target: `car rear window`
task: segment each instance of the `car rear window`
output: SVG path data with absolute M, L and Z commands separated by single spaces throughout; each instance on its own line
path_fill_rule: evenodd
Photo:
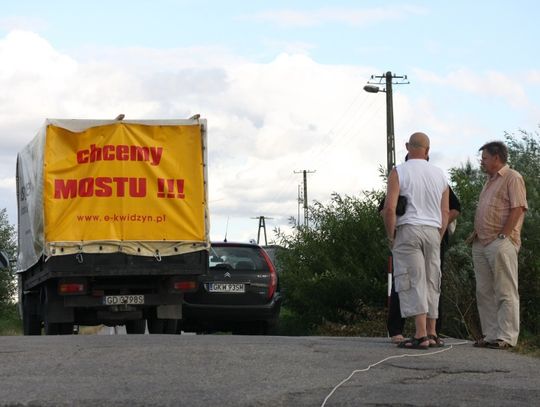
M 209 263 L 209 268 L 214 269 L 243 270 L 248 270 L 269 271 L 266 261 L 261 252 L 261 250 L 255 247 L 212 246 L 210 250 Z

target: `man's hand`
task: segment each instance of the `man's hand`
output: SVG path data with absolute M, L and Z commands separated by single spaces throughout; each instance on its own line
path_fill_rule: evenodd
M 476 231 L 473 230 L 471 234 L 465 239 L 465 243 L 469 245 L 472 245 L 477 235 Z

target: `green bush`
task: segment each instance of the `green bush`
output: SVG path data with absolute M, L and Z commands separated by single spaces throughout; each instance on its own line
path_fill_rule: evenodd
M 357 311 L 359 302 L 370 305 L 381 305 L 386 299 L 386 276 L 384 266 L 389 253 L 386 247 L 382 222 L 376 210 L 380 194 L 366 193 L 362 199 L 334 194 L 328 204 L 316 202 L 310 209 L 309 220 L 312 227 L 299 227 L 293 235 L 288 235 L 278 232 L 279 244 L 289 249 L 280 253 L 279 261 L 282 267 L 281 282 L 285 292 L 286 305 L 310 324 L 318 325 L 324 321 L 340 322 L 346 319 L 345 315 Z
M 4 313 L 8 312 L 13 303 L 16 290 L 16 283 L 12 274 L 7 269 L 0 269 L 0 319 L 2 319 Z M 0 209 L 0 250 L 6 253 L 9 259 L 14 258 L 16 251 L 16 243 L 15 230 L 14 226 L 9 223 L 7 215 L 6 209 Z

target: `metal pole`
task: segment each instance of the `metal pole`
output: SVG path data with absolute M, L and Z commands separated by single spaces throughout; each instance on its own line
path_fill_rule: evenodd
M 308 225 L 308 208 L 307 187 L 307 174 L 317 172 L 315 171 L 304 170 L 302 171 L 293 171 L 296 173 L 302 173 L 303 175 L 303 195 L 304 217 L 304 225 L 307 229 Z M 300 205 L 299 206 L 298 210 L 300 214 Z M 300 186 L 299 188 L 299 193 L 300 191 Z M 299 199 L 299 204 L 300 204 L 300 200 Z M 300 224 L 298 221 L 298 225 Z
M 298 211 L 297 222 L 297 227 L 300 227 L 300 211 L 302 199 L 301 196 L 302 192 L 301 191 L 301 186 L 299 183 L 298 188 L 298 198 L 297 207 Z
M 259 219 L 259 226 L 258 231 L 257 244 L 261 243 L 260 242 L 260 233 L 262 227 L 264 233 L 265 245 L 267 245 L 267 238 L 265 221 L 266 217 L 264 216 L 260 216 Z
M 259 242 L 261 235 L 261 223 L 262 219 L 265 219 L 261 216 L 259 216 L 259 229 L 257 231 L 257 244 L 259 244 Z
M 304 224 L 307 228 L 308 224 L 308 208 L 307 189 L 307 171 L 303 169 L 303 173 L 304 193 Z
M 395 165 L 395 148 L 394 127 L 393 108 L 392 85 L 392 74 L 389 70 L 386 75 L 386 92 L 387 114 L 387 173 L 389 174 L 392 169 Z

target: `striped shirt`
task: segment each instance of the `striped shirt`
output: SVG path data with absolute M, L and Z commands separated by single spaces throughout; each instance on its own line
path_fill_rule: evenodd
M 508 218 L 511 209 L 521 207 L 527 210 L 526 191 L 524 182 L 522 176 L 516 171 L 505 165 L 494 176 L 489 178 L 485 184 L 480 194 L 474 222 L 475 231 L 480 242 L 485 246 L 494 241 L 502 230 Z M 524 213 L 519 220 L 509 236 L 514 245 L 519 249 L 521 243 L 520 234 L 524 218 Z

